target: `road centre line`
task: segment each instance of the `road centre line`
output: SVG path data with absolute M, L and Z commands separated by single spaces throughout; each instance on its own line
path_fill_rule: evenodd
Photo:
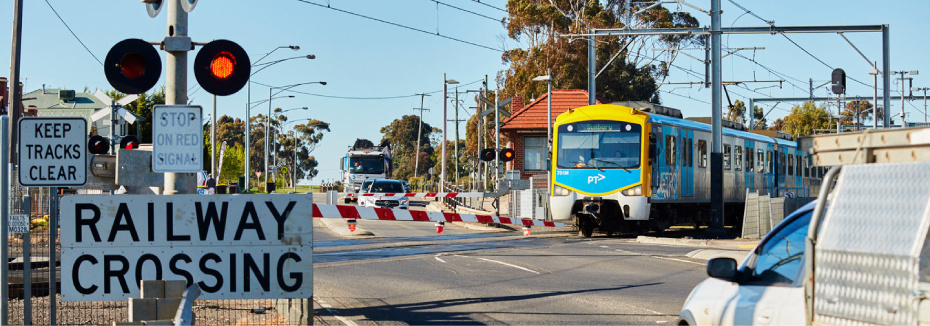
M 437 254 L 433 257 L 438 261 L 444 263 L 448 263 L 440 258 L 440 256 L 443 254 L 439 253 L 441 254 Z
M 682 262 L 686 263 L 699 265 L 704 266 L 707 264 L 695 262 L 682 259 L 673 258 L 650 255 L 644 254 L 628 251 L 621 249 L 616 249 L 617 252 L 622 252 L 640 256 L 644 256 L 657 259 L 672 261 Z
M 500 264 L 511 267 L 530 272 L 537 274 L 541 274 L 542 273 L 532 270 L 519 266 L 500 261 L 483 258 L 478 258 L 478 259 L 490 262 L 492 262 Z

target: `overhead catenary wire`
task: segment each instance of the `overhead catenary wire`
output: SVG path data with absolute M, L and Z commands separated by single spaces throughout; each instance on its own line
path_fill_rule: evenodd
M 497 22 L 501 22 L 502 20 L 503 19 L 498 19 L 493 17 L 478 13 L 470 10 L 455 6 L 436 0 L 428 0 L 434 2 L 438 5 L 442 5 L 451 8 L 464 12 L 480 17 L 488 19 Z
M 278 92 L 284 91 L 298 94 L 318 97 L 327 98 L 351 100 L 381 100 L 398 99 L 414 97 L 418 97 L 422 94 L 432 94 L 441 93 L 443 90 L 439 90 L 428 92 L 424 92 L 407 95 L 385 96 L 357 97 L 359 96 L 339 96 L 305 92 L 291 89 L 287 89 Z M 459 84 L 461 86 L 465 86 L 474 84 L 483 81 L 483 78 L 469 83 Z M 268 84 L 252 81 L 253 84 L 269 87 L 277 87 Z
M 52 11 L 73 36 L 91 56 L 103 67 L 102 61 L 97 58 L 77 35 L 63 19 L 51 4 L 48 0 L 44 0 Z
M 507 10 L 502 8 L 498 7 L 488 4 L 481 2 L 481 0 L 472 0 L 470 1 L 476 2 L 483 5 L 500 11 L 507 12 L 508 12 Z
M 438 32 L 432 32 L 417 28 L 389 21 L 382 19 L 353 12 L 346 10 L 335 8 L 331 6 L 317 3 L 307 0 L 295 0 L 303 3 L 320 7 L 363 18 L 406 29 L 423 33 L 466 44 L 481 48 L 503 53 L 505 51 L 488 46 L 445 35 Z

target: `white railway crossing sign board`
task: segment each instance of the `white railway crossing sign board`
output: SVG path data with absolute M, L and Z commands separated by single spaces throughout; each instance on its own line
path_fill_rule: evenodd
M 203 291 L 200 299 L 235 299 L 310 298 L 312 294 L 312 194 L 240 195 L 218 195 L 206 196 L 192 195 L 92 195 L 63 197 L 61 201 L 61 275 L 62 299 L 66 301 L 122 301 L 129 297 L 139 297 L 139 280 L 186 280 L 189 285 L 197 283 Z
M 86 184 L 87 176 L 87 150 L 86 146 L 88 141 L 87 123 L 84 118 L 68 117 L 51 118 L 47 117 L 42 118 L 26 117 L 19 120 L 19 181 L 21 185 L 29 187 L 59 187 L 82 186 Z
M 195 173 L 203 170 L 203 139 L 202 110 L 201 106 L 179 105 L 155 105 L 153 115 L 153 144 L 152 171 L 158 173 Z

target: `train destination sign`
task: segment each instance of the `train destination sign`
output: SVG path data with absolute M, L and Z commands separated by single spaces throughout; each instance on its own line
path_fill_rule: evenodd
M 81 186 L 86 185 L 87 173 L 87 152 L 86 145 L 88 140 L 87 123 L 84 118 L 70 117 L 48 118 L 24 117 L 19 122 L 19 181 L 21 185 L 34 187 Z
M 304 194 L 250 195 L 247 199 L 239 195 L 221 195 L 205 196 L 193 194 L 164 196 L 154 195 L 106 195 L 66 196 L 61 199 L 61 277 L 62 299 L 68 301 L 120 301 L 130 297 L 139 297 L 139 280 L 185 280 L 190 284 L 197 283 L 203 291 L 201 299 L 241 299 L 308 298 L 312 296 L 312 195 Z

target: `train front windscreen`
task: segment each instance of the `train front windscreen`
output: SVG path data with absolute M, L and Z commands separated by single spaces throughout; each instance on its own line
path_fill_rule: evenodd
M 641 162 L 641 152 L 642 126 L 638 124 L 618 121 L 584 121 L 586 122 L 570 123 L 559 126 L 557 158 L 557 168 L 562 169 L 639 169 Z

